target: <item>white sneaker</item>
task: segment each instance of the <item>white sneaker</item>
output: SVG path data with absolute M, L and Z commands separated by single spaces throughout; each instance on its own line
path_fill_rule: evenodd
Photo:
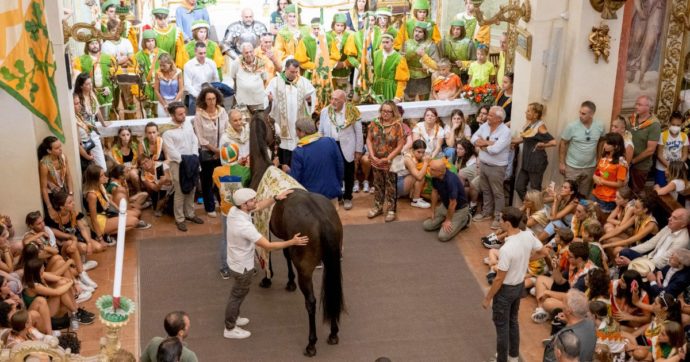
M 239 327 L 245 326 L 251 321 L 247 318 L 243 317 L 238 317 L 235 322 L 236 326 L 241 326 Z
M 98 288 L 98 286 L 89 276 L 86 271 L 82 271 L 84 272 L 80 273 L 79 278 L 82 283 L 94 289 Z
M 360 189 L 358 180 L 357 182 L 356 180 L 354 183 L 352 192 L 355 193 L 359 193 Z
M 233 339 L 243 339 L 248 338 L 251 334 L 250 332 L 243 329 L 237 326 L 231 330 L 225 329 L 223 334 L 224 338 Z
M 78 286 L 82 291 L 86 291 L 93 292 L 95 289 L 88 285 L 87 285 L 80 280 L 76 278 L 76 282 Z
M 92 298 L 92 292 L 84 290 L 79 294 L 75 302 L 78 304 L 84 303 L 85 302 Z
M 207 212 L 207 216 L 212 217 L 210 218 L 215 218 L 217 217 L 217 213 L 214 211 L 210 212 Z
M 98 266 L 98 262 L 97 262 L 94 260 L 89 260 L 84 263 L 83 264 L 83 270 L 86 271 L 92 270 Z
M 422 198 L 418 198 L 418 199 L 412 201 L 411 206 L 419 208 L 426 209 L 431 207 L 431 204 L 427 202 L 423 199 Z
M 370 189 L 369 182 L 365 180 L 366 181 L 363 181 L 362 191 L 365 193 L 369 193 L 370 191 Z

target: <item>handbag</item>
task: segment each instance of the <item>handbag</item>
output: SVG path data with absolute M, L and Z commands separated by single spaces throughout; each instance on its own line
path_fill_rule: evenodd
M 82 146 L 88 154 L 88 152 L 89 152 L 96 147 L 96 145 L 92 138 L 90 138 L 86 141 L 82 142 Z
M 392 161 L 390 166 L 389 171 L 397 174 L 405 170 L 404 158 L 403 158 L 402 154 L 398 154 Z
M 201 148 L 199 150 L 199 161 L 201 162 L 205 162 L 212 161 L 216 160 L 215 155 L 216 157 L 215 153 L 207 149 Z M 219 144 L 220 138 L 220 127 L 219 120 L 220 118 L 218 116 L 217 123 L 217 130 L 218 132 L 217 141 Z

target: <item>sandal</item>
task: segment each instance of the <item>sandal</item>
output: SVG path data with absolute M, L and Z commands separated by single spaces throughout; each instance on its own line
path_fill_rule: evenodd
M 370 218 L 370 219 L 380 215 L 384 212 L 383 211 L 382 209 L 372 209 L 368 212 L 367 217 Z
M 395 221 L 396 217 L 396 215 L 394 211 L 388 211 L 388 212 L 385 218 L 385 222 L 390 222 Z
M 539 307 L 535 308 L 535 312 L 531 315 L 531 319 L 536 323 L 543 323 L 547 321 L 549 317 L 549 315 L 543 308 Z

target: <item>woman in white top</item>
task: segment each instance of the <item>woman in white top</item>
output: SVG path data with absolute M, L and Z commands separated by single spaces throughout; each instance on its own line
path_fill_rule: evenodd
M 445 145 L 447 146 L 443 151 L 445 155 L 451 163 L 454 163 L 456 158 L 455 146 L 458 141 L 463 138 L 470 139 L 472 134 L 471 127 L 466 122 L 463 112 L 459 109 L 456 109 L 451 112 L 451 120 L 450 124 L 444 127 L 445 137 Z
M 436 109 L 432 108 L 426 108 L 424 115 L 424 121 L 417 123 L 413 130 L 413 141 L 422 139 L 426 144 L 426 153 L 433 159 L 437 157 L 440 154 L 443 143 L 445 139 L 445 133 Z
M 687 182 L 687 168 L 685 162 L 681 161 L 671 161 L 665 171 L 666 179 L 671 181 L 663 187 L 658 184 L 654 185 L 654 189 L 659 196 L 670 194 L 675 199 L 677 199 L 678 193 L 685 190 Z

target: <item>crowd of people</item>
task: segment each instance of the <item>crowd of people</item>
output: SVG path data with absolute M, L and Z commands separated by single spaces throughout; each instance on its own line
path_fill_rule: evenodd
M 223 233 L 219 245 L 219 271 L 222 279 L 236 278 L 226 317 L 225 338 L 248 338 L 250 333 L 240 328 L 249 322 L 238 314 L 254 269 L 247 264 L 248 241 L 267 246 L 248 225 L 246 214 L 275 200 L 259 200 L 247 189 L 250 179 L 250 125 L 269 120 L 276 143 L 270 150 L 275 165 L 308 189 L 352 210 L 354 193 L 372 194 L 368 217 L 396 221 L 398 199 L 408 199 L 412 207 L 430 211 L 422 227 L 444 242 L 452 240 L 473 221 L 495 231 L 485 237 L 488 292 L 483 306 L 493 305 L 498 361 L 516 361 L 519 353 L 518 308 L 524 293 L 535 296 L 534 323 L 551 322 L 552 334 L 544 354 L 553 360 L 567 358 L 616 360 L 677 361 L 685 358 L 685 334 L 690 318 L 685 296 L 690 285 L 689 212 L 683 206 L 688 176 L 688 117 L 676 112 L 662 122 L 653 115 L 649 96 L 638 97 L 632 117 L 618 117 L 606 123 L 595 118 L 596 103 L 584 100 L 577 116 L 559 136 L 548 133 L 544 104 L 530 103 L 524 115 L 526 122 L 514 135 L 511 129 L 512 104 L 514 75 L 488 59 L 489 29 L 474 18 L 472 1 L 454 18 L 445 36 L 431 19 L 428 0 L 415 0 L 410 17 L 395 25 L 391 8 L 371 9 L 368 1 L 358 0 L 350 11 L 334 15 L 328 32 L 317 17 L 307 27 L 299 24 L 299 9 L 288 0 L 279 0 L 268 27 L 255 19 L 250 9 L 241 10 L 241 20 L 229 25 L 222 40 L 212 41 L 208 10 L 191 0 L 183 0 L 171 25 L 167 8 L 153 9 L 151 22 L 137 30 L 116 17 L 117 0 L 102 1 L 104 31 L 123 30 L 120 41 L 88 40 L 82 56 L 75 58 L 74 104 L 79 141 L 79 161 L 67 158 L 57 137 L 45 137 L 38 150 L 40 193 L 44 208 L 26 215 L 27 234 L 16 239 L 10 218 L 0 218 L 0 327 L 7 344 L 60 336 L 60 330 L 94 322 L 94 315 L 78 305 L 90 299 L 97 285 L 86 272 L 98 266 L 90 257 L 115 243 L 119 200 L 128 200 L 126 230 L 151 228 L 142 211 L 151 208 L 155 218 L 171 215 L 180 231 L 205 222 L 194 210 L 199 199 L 208 218 L 222 217 Z M 490 83 L 500 86 L 495 102 L 481 106 L 473 116 L 454 109 L 447 118 L 429 107 L 418 122 L 405 117 L 401 101 L 456 99 L 465 85 L 476 87 Z M 156 338 L 146 347 L 142 361 L 170 354 L 170 360 L 195 361 L 197 357 L 180 343 L 189 332 L 189 315 L 173 311 L 164 320 L 168 339 Z M 151 121 L 140 136 L 124 125 L 113 139 L 100 136 L 97 123 L 106 128 L 122 111 L 135 109 L 145 117 L 171 118 L 171 125 L 161 129 Z M 547 148 L 558 147 L 558 169 L 566 180 L 558 187 L 544 178 L 548 165 Z M 354 99 L 375 99 L 380 105 L 378 118 L 364 122 Z M 665 224 L 654 218 L 660 199 L 681 203 Z M 139 86 L 123 85 L 119 75 L 138 74 Z M 80 162 L 82 180 L 70 173 L 71 162 Z M 307 244 L 308 240 L 296 238 L 273 248 Z M 520 208 L 512 207 L 513 189 Z M 83 194 L 73 195 L 78 181 Z

